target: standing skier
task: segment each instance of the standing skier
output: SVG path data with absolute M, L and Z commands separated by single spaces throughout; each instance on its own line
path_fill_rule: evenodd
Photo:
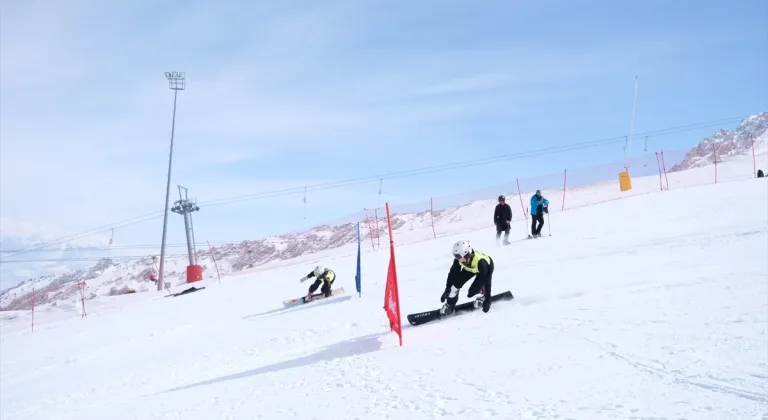
M 473 249 L 468 240 L 460 240 L 453 245 L 452 252 L 454 259 L 447 278 L 445 289 L 440 299 L 444 304 L 440 311 L 443 315 L 452 313 L 459 297 L 459 291 L 471 278 L 476 277 L 469 288 L 467 297 L 471 298 L 476 295 L 480 294 L 473 303 L 476 308 L 482 306 L 482 310 L 487 313 L 491 306 L 491 286 L 494 263 L 490 256 Z
M 322 284 L 321 292 L 325 298 L 331 296 L 331 287 L 336 277 L 335 272 L 331 270 L 318 265 L 315 269 L 305 276 L 300 279 L 301 283 L 313 277 L 317 277 L 315 281 L 309 288 L 306 300 L 308 302 L 312 300 L 312 295 L 318 288 Z
M 543 213 L 548 213 L 548 207 L 549 201 L 542 196 L 541 190 L 537 190 L 535 194 L 531 197 L 530 208 L 530 213 L 532 217 L 531 235 L 535 238 L 541 236 L 540 232 L 544 224 Z
M 502 232 L 505 232 L 504 245 L 509 245 L 509 239 L 510 225 L 512 217 L 512 211 L 510 206 L 505 203 L 505 195 L 499 195 L 498 200 L 499 204 L 497 204 L 494 214 L 494 221 L 496 228 L 496 243 L 499 244 L 499 240 Z

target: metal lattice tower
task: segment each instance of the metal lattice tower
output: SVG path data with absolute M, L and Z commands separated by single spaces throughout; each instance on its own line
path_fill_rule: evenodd
M 180 199 L 174 203 L 174 207 L 170 209 L 175 213 L 181 214 L 184 218 L 186 236 L 189 260 L 189 266 L 197 265 L 196 245 L 194 241 L 194 231 L 191 217 L 191 213 L 200 210 L 195 200 L 189 200 L 187 188 L 178 185 Z M 182 189 L 184 190 L 184 194 L 182 196 Z

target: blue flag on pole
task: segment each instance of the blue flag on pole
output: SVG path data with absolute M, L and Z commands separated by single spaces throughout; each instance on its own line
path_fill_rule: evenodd
M 357 226 L 358 252 L 357 253 L 357 266 L 355 279 L 356 281 L 356 289 L 358 293 L 359 297 L 361 297 L 361 247 L 360 228 L 360 224 L 358 221 Z

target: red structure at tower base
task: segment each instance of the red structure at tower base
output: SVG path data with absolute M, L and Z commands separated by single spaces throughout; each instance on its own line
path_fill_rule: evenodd
M 186 272 L 187 278 L 186 282 L 191 283 L 199 281 L 203 279 L 202 271 L 202 267 L 199 265 L 189 265 Z

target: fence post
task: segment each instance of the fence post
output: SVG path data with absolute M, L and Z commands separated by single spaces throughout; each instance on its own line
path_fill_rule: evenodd
M 431 219 L 433 234 L 434 238 L 436 238 L 436 234 L 434 220 L 434 212 L 433 203 L 433 199 L 431 196 L 430 201 L 430 211 Z
M 380 237 L 379 224 L 379 220 L 377 212 L 377 209 L 374 209 L 374 216 L 376 224 L 376 244 L 379 250 L 380 250 Z
M 665 165 L 663 151 L 661 151 L 661 156 L 662 168 L 664 172 L 665 181 L 666 185 L 666 189 L 669 190 L 669 185 L 667 173 Z
M 564 175 L 563 192 L 563 197 L 562 202 L 561 211 L 564 211 L 565 199 L 566 195 L 566 191 L 567 171 L 567 167 L 564 171 Z
M 364 208 L 364 213 L 365 211 L 367 226 L 368 224 L 369 233 L 370 241 L 371 239 L 372 248 L 375 252 L 376 248 L 375 249 L 374 233 L 374 225 L 368 213 L 366 208 Z
M 221 283 L 220 274 L 213 250 L 209 241 L 207 241 L 208 245 L 209 245 L 209 249 L 213 263 L 214 263 L 217 274 L 217 275 L 219 282 L 220 283 Z
M 35 299 L 35 289 L 33 286 L 32 295 L 32 307 L 31 320 L 32 318 L 31 325 L 31 329 L 33 333 L 34 331 L 34 319 Z
M 655 152 L 655 154 L 657 161 L 657 166 L 659 174 L 660 190 L 663 191 L 662 173 L 660 160 L 659 157 L 659 152 Z
M 716 147 L 716 143 L 713 142 L 713 156 L 714 162 L 715 180 L 715 185 L 717 182 L 717 160 Z
M 81 318 L 85 317 L 87 316 L 85 304 L 85 300 L 84 296 L 86 284 L 85 280 L 81 281 L 78 281 L 78 285 L 80 290 L 81 295 L 82 311 Z
M 752 152 L 753 162 L 753 177 L 756 178 L 757 176 L 756 163 L 755 154 L 755 150 L 754 146 L 755 142 L 755 137 L 750 135 Z
M 527 235 L 528 231 L 528 219 L 526 209 L 523 203 L 521 191 L 519 183 L 519 179 L 516 178 L 516 180 L 518 191 L 518 195 L 520 200 L 521 206 L 526 222 L 526 223 L 524 227 Z

